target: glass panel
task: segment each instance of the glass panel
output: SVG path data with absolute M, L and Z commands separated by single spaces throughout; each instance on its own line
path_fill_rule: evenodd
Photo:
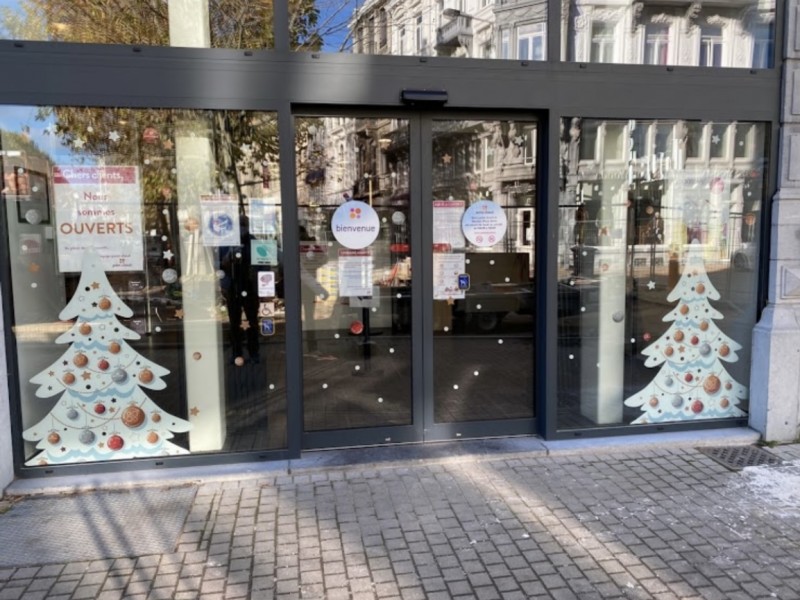
M 775 6 L 774 0 L 745 0 L 733 3 L 650 3 L 633 0 L 570 0 L 564 7 L 562 14 L 562 35 L 566 41 L 561 59 L 570 61 L 660 65 L 681 65 L 715 67 L 768 68 L 773 66 Z
M 0 37 L 14 39 L 109 44 L 126 44 L 168 46 L 260 49 L 274 47 L 272 22 L 273 18 L 272 0 L 176 0 L 162 1 L 140 0 L 4 0 L 0 5 Z M 307 9 L 293 29 L 294 36 L 305 35 L 311 15 Z
M 443 120 L 433 122 L 433 314 L 434 416 L 436 423 L 533 417 L 533 296 L 536 177 L 535 163 L 525 161 L 526 140 L 536 138 L 536 124 L 505 121 L 479 121 Z M 469 150 L 480 140 L 487 140 L 494 149 L 494 168 L 482 169 L 478 157 Z
M 709 127 L 712 138 L 741 140 L 745 148 L 741 152 L 717 154 L 712 148 L 698 143 L 703 124 L 681 121 L 671 124 L 660 121 L 598 121 L 574 118 L 563 123 L 558 269 L 558 425 L 559 429 L 745 417 L 747 413 L 751 332 L 756 320 L 757 298 L 758 231 L 767 165 L 764 140 L 765 126 L 760 123 L 716 123 Z M 582 160 L 579 150 L 584 129 L 604 136 L 615 127 L 625 127 L 628 162 Z M 632 150 L 637 134 L 656 140 L 670 130 L 667 141 L 653 144 L 660 151 L 638 154 Z
M 488 0 L 484 1 L 428 0 L 399 0 L 393 3 L 385 0 L 354 1 L 317 0 L 312 3 L 290 2 L 290 18 L 293 46 L 299 50 L 315 50 L 372 54 L 514 59 L 519 60 L 546 60 L 547 36 L 547 0 Z M 294 23 L 303 23 L 304 27 L 299 34 Z M 381 24 L 376 30 L 374 23 Z
M 61 107 L 3 107 L 0 111 L 0 137 L 8 247 L 12 265 L 13 318 L 19 368 L 21 410 L 27 465 L 54 464 L 205 452 L 258 450 L 286 447 L 284 323 L 281 290 L 281 228 L 275 115 L 268 113 Z
M 411 280 L 409 172 L 409 128 L 407 120 L 346 118 L 297 118 L 297 184 L 300 244 L 305 430 L 310 431 L 411 424 Z

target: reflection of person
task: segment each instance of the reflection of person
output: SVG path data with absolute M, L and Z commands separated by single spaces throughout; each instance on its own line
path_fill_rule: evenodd
M 220 249 L 220 266 L 224 273 L 221 286 L 228 310 L 230 325 L 230 339 L 232 350 L 232 362 L 238 365 L 243 363 L 243 333 L 246 338 L 247 349 L 251 362 L 255 363 L 259 362 L 258 311 L 258 296 L 256 283 L 257 271 L 251 267 L 251 251 L 250 244 L 251 236 L 249 232 L 247 216 L 242 216 L 240 223 L 241 235 L 240 239 L 241 245 L 233 247 L 224 247 Z M 246 330 L 243 330 L 241 316 L 243 309 L 247 320 Z
M 300 243 L 300 268 L 301 290 L 301 300 L 303 315 L 303 327 L 307 343 L 307 350 L 312 353 L 317 351 L 315 316 L 315 305 L 317 298 L 327 299 L 329 295 L 327 291 L 316 279 L 316 270 L 312 262 L 317 248 L 314 237 L 310 235 L 304 226 L 300 226 L 299 235 Z

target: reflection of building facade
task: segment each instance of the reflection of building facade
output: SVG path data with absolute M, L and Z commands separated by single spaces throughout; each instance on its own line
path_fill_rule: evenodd
M 664 265 L 670 252 L 667 240 L 672 244 L 687 243 L 694 239 L 715 249 L 718 260 L 737 261 L 740 268 L 752 268 L 753 257 L 748 250 L 756 241 L 753 223 L 760 215 L 764 176 L 763 164 L 764 130 L 754 124 L 708 123 L 685 121 L 609 121 L 573 119 L 562 127 L 562 227 L 575 231 L 576 208 L 581 207 L 581 243 L 592 245 L 631 246 L 633 251 L 655 244 L 658 263 Z M 608 233 L 613 230 L 619 232 L 615 237 Z
M 569 44 L 565 55 L 572 61 L 660 65 L 684 65 L 718 67 L 766 68 L 770 66 L 774 33 L 774 1 L 752 2 L 748 0 L 718 4 L 699 2 L 652 2 L 648 1 L 614 2 L 574 0 L 569 3 L 569 15 L 564 15 L 563 29 Z

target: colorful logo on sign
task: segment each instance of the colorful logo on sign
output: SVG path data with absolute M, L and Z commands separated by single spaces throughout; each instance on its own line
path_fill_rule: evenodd
M 223 213 L 215 213 L 209 218 L 208 227 L 209 232 L 215 236 L 220 237 L 224 237 L 230 234 L 234 228 L 234 222 L 230 215 Z
M 346 248 L 353 249 L 360 249 L 365 248 L 372 244 L 380 233 L 380 222 L 376 211 L 366 203 L 359 201 L 348 201 L 338 207 L 334 213 L 331 222 L 332 233 L 337 241 Z

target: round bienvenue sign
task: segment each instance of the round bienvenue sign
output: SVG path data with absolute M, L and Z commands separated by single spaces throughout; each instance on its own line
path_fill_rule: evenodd
M 492 201 L 486 200 L 480 200 L 469 207 L 465 212 L 462 218 L 462 230 L 464 235 L 471 244 L 480 247 L 490 247 L 501 241 L 505 235 L 507 228 L 507 219 L 501 207 Z
M 376 211 L 366 203 L 359 201 L 348 201 L 338 207 L 334 213 L 331 222 L 332 231 L 336 240 L 345 247 L 351 249 L 363 249 L 373 243 L 379 234 L 380 224 Z

